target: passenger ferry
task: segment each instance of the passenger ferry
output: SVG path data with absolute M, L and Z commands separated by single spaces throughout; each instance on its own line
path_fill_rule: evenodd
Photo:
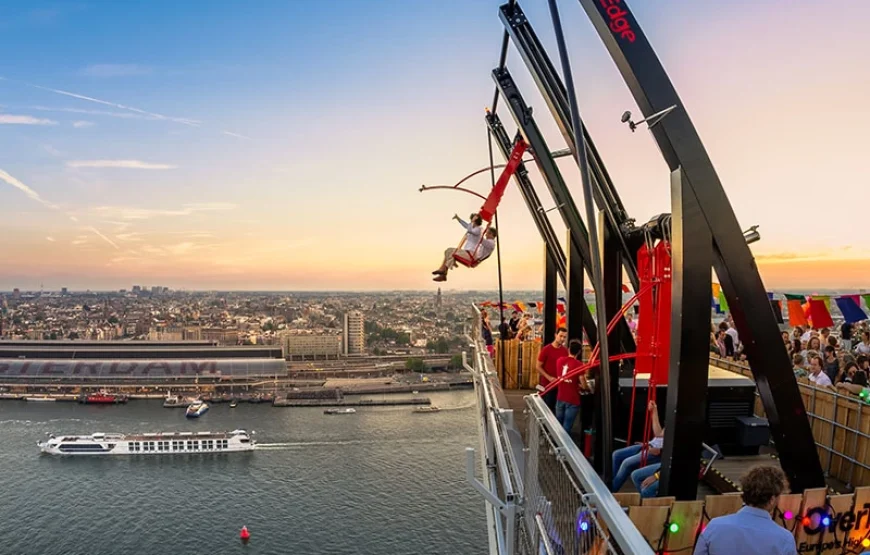
M 431 406 L 424 406 L 416 407 L 413 412 L 416 413 L 430 413 L 439 412 L 441 409 L 438 407 L 433 405 Z
M 246 430 L 239 429 L 229 432 L 186 432 L 126 434 L 97 433 L 87 436 L 56 436 L 51 433 L 46 441 L 36 443 L 43 453 L 55 455 L 157 455 L 181 453 L 213 453 L 251 451 L 255 448 L 256 442 Z
M 333 415 L 353 414 L 356 413 L 356 409 L 352 408 L 331 408 L 324 410 L 324 414 Z
M 199 401 L 188 406 L 186 410 L 186 418 L 198 418 L 204 414 L 209 410 L 209 406 L 206 402 Z

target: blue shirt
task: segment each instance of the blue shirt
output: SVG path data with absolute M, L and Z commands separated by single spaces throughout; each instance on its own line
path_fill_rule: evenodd
M 795 540 L 792 534 L 775 523 L 766 510 L 745 506 L 736 513 L 712 519 L 699 537 L 693 555 L 797 555 Z

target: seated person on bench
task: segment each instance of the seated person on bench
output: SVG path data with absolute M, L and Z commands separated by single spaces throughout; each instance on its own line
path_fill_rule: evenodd
M 460 249 L 449 248 L 445 251 L 442 265 L 437 270 L 432 272 L 436 276 L 433 281 L 440 282 L 447 281 L 447 272 L 457 266 L 455 255 L 460 258 L 467 266 L 474 267 L 490 256 L 495 248 L 495 240 L 497 236 L 496 228 L 491 227 L 487 230 L 485 236 L 481 238 L 483 221 L 478 214 L 472 214 L 470 223 L 466 223 L 454 214 L 454 218 L 467 230 L 465 241 Z
M 637 444 L 613 451 L 613 482 L 611 491 L 618 492 L 629 477 L 633 477 L 632 473 L 639 469 L 641 465 L 643 444 Z M 646 461 L 647 465 L 653 465 L 659 463 L 664 439 L 664 430 L 660 424 L 655 400 L 648 403 L 654 437 L 650 441 Z

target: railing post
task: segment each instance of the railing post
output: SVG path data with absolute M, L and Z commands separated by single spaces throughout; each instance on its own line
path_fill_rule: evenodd
M 853 431 L 854 435 L 854 440 L 852 444 L 851 455 L 851 465 L 849 477 L 847 484 L 847 488 L 852 488 L 852 481 L 854 477 L 854 474 L 857 461 L 857 449 L 862 413 L 863 402 L 859 400 L 858 403 L 858 408 L 856 418 L 855 427 Z
M 834 404 L 833 416 L 831 424 L 831 431 L 830 448 L 827 467 L 825 473 L 826 478 L 830 476 L 834 452 L 834 441 L 836 432 L 839 401 L 839 394 L 835 393 L 833 398 Z

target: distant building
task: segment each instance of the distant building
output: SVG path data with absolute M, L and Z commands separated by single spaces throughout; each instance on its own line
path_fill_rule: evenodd
M 363 314 L 358 311 L 350 311 L 344 315 L 343 336 L 344 355 L 360 355 L 364 353 L 365 349 L 365 342 L 364 319 Z
M 201 331 L 201 340 L 215 341 L 219 344 L 226 345 L 236 345 L 239 341 L 239 329 L 203 328 Z
M 442 294 L 440 286 L 437 291 L 435 302 L 435 304 L 436 308 L 440 309 L 442 306 Z
M 312 358 L 338 358 L 342 353 L 342 336 L 337 334 L 315 334 L 281 333 L 280 342 L 285 358 L 289 360 Z
M 62 287 L 61 290 L 61 294 L 62 296 L 66 296 L 68 293 L 68 288 L 66 287 Z

